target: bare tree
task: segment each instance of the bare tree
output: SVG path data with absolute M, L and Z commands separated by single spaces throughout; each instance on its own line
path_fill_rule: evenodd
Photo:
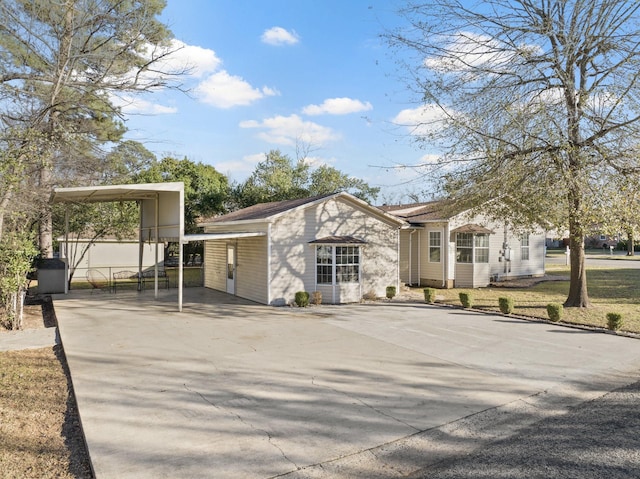
M 419 142 L 441 152 L 438 160 L 421 166 L 433 176 L 445 180 L 443 191 L 472 205 L 484 205 L 490 214 L 508 215 L 520 222 L 551 224 L 568 227 L 570 238 L 571 283 L 565 306 L 589 307 L 584 258 L 585 226 L 593 220 L 594 201 L 603 168 L 611 175 L 639 173 L 637 157 L 629 154 L 640 129 L 640 30 L 638 26 L 639 2 L 618 0 L 488 0 L 472 5 L 455 0 L 411 3 L 401 11 L 409 26 L 389 34 L 387 38 L 399 51 L 397 58 L 404 59 L 403 71 L 410 73 L 409 83 L 419 95 L 422 106 L 414 131 Z
M 0 0 L 0 128 L 21 134 L 23 138 L 13 139 L 10 169 L 25 173 L 8 180 L 0 193 L 0 218 L 11 208 L 11 202 L 27 191 L 39 191 L 40 248 L 44 256 L 51 256 L 51 213 L 46 201 L 51 187 L 63 178 L 72 178 L 78 170 L 84 179 L 92 169 L 92 162 L 100 157 L 97 150 L 103 145 L 119 140 L 125 129 L 115 95 L 122 95 L 169 86 L 178 86 L 176 81 L 185 70 L 184 66 L 174 66 L 167 59 L 172 52 L 171 33 L 158 18 L 166 2 L 159 0 L 32 0 L 27 2 L 18 0 Z M 41 140 L 34 149 L 34 138 Z

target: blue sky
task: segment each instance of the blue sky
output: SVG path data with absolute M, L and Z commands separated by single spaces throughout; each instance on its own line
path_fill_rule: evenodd
M 175 64 L 188 64 L 192 71 L 181 80 L 190 91 L 188 95 L 175 91 L 157 91 L 124 105 L 129 130 L 128 137 L 142 142 L 159 156 L 174 155 L 209 164 L 238 182 L 244 180 L 269 150 L 276 148 L 296 159 L 296 144 L 307 151 L 307 159 L 313 164 L 325 163 L 384 189 L 378 201 L 399 201 L 402 193 L 423 191 L 420 182 L 405 184 L 414 173 L 384 168 L 398 164 L 417 164 L 426 153 L 411 143 L 408 128 L 401 126 L 417 112 L 405 84 L 398 80 L 399 72 L 388 48 L 378 35 L 398 24 L 397 2 L 391 0 L 169 0 L 162 19 L 169 25 L 182 48 L 174 60 Z

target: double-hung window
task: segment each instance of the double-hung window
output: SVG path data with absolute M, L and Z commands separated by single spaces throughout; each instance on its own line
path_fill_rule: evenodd
M 318 284 L 355 283 L 359 282 L 360 270 L 360 246 L 344 246 L 318 245 L 316 248 L 316 279 Z
M 521 260 L 529 260 L 530 258 L 530 238 L 529 233 L 526 233 L 522 235 L 521 240 Z
M 429 231 L 429 262 L 435 263 L 439 263 L 441 260 L 441 231 Z

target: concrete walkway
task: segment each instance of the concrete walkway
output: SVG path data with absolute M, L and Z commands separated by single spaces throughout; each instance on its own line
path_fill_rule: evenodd
M 565 412 L 572 406 L 634 381 L 640 368 L 640 342 L 634 339 L 421 304 L 375 304 L 297 309 L 264 307 L 205 289 L 187 289 L 183 313 L 176 312 L 175 291 L 163 292 L 158 301 L 150 294 L 87 295 L 78 293 L 55 299 L 56 312 L 91 459 L 97 478 L 269 478 L 402 477 L 457 454 L 466 454 L 495 439 L 502 438 L 538 420 Z
M 30 329 L 15 331 L 9 331 L 0 333 L 0 351 L 4 351 L 30 349 L 37 349 L 52 346 L 59 343 L 59 339 L 57 335 L 57 328 L 51 326 L 50 328 Z

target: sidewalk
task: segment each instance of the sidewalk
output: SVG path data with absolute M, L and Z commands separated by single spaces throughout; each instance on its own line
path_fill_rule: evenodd
M 56 327 L 48 328 L 30 329 L 4 332 L 0 333 L 0 351 L 4 351 L 30 349 L 37 349 L 56 345 L 60 343 L 58 332 Z

